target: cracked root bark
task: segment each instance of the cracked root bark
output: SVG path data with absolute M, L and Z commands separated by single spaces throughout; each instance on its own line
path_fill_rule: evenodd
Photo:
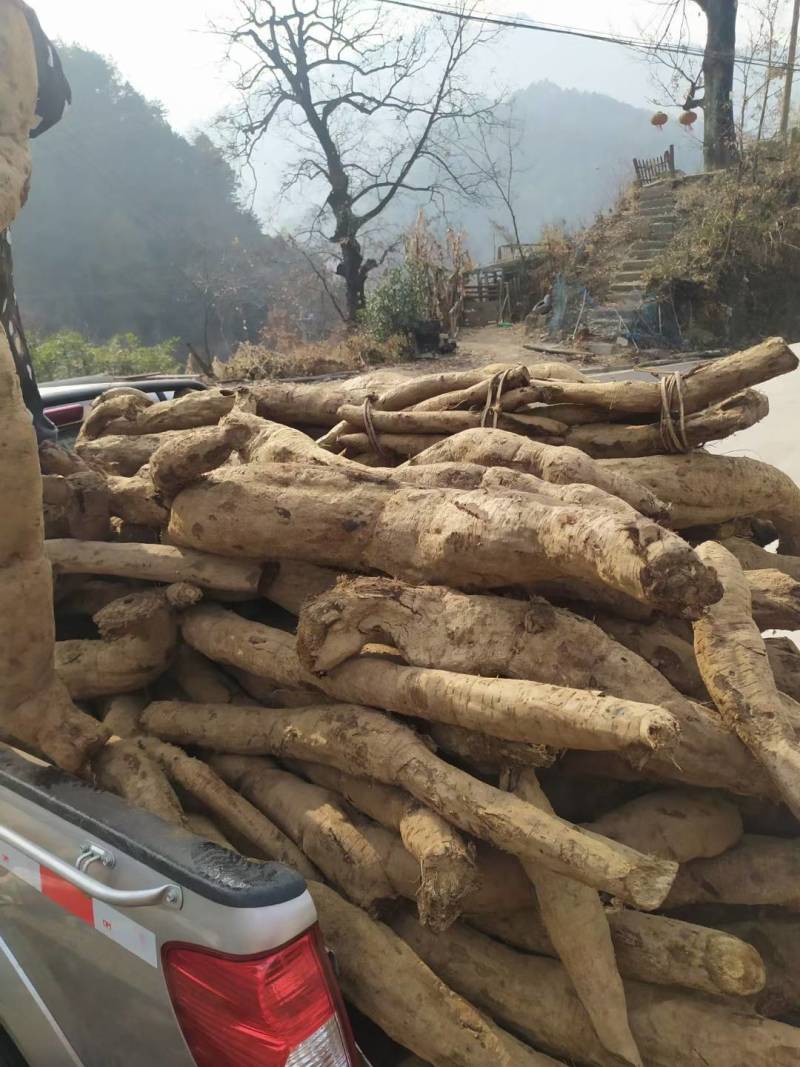
M 42 502 L 43 490 L 35 435 L 30 417 L 22 401 L 18 378 L 4 332 L 0 329 L 0 489 L 4 503 L 3 516 L 0 526 L 0 733 L 6 739 L 41 754 L 68 771 L 84 773 L 93 754 L 103 745 L 108 735 L 103 725 L 73 705 L 67 691 L 55 672 L 55 640 L 51 567 L 44 553 Z
M 188 643 L 211 658 L 275 680 L 284 685 L 297 688 L 317 687 L 329 696 L 348 703 L 368 704 L 402 714 L 470 729 L 505 740 L 563 747 L 618 750 L 629 748 L 639 757 L 659 749 L 671 750 L 680 734 L 673 715 L 658 706 L 607 697 L 597 692 L 508 679 L 488 679 L 447 671 L 403 666 L 381 656 L 365 656 L 346 662 L 319 678 L 305 669 L 298 658 L 293 635 L 242 618 L 215 605 L 203 605 L 185 615 L 182 634 Z
M 553 1067 L 557 1067 L 557 1061 L 524 1045 L 503 1030 L 437 978 L 407 944 L 382 923 L 376 922 L 360 909 L 348 903 L 328 887 L 312 881 L 309 888 L 315 903 L 326 944 L 332 949 L 339 967 L 339 977 L 346 996 L 390 1036 L 434 1067 Z
M 557 872 L 605 890 L 648 910 L 659 906 L 678 871 L 675 863 L 650 857 L 581 830 L 475 778 L 439 760 L 413 732 L 380 713 L 350 705 L 330 705 L 320 708 L 265 711 L 257 709 L 161 702 L 152 704 L 142 715 L 142 727 L 153 735 L 178 742 L 193 743 L 220 752 L 285 756 L 327 764 L 405 789 L 420 801 L 463 830 L 521 858 L 538 862 Z
M 477 886 L 479 881 L 474 846 L 440 815 L 421 804 L 404 791 L 351 775 L 326 765 L 295 761 L 292 765 L 313 782 L 343 796 L 350 804 L 383 826 L 398 833 L 407 850 L 419 863 L 420 882 L 415 895 L 421 922 L 435 930 L 444 930 L 458 917 L 465 899 Z
M 793 720 L 788 716 L 774 680 L 763 639 L 752 617 L 751 591 L 744 573 L 733 555 L 716 542 L 706 542 L 698 548 L 698 555 L 716 570 L 723 584 L 725 594 L 694 626 L 694 642 L 698 665 L 709 692 L 725 724 L 736 733 L 764 767 L 793 814 L 800 818 L 800 744 L 796 737 Z
M 572 1062 L 600 1067 L 617 1067 L 619 1061 L 601 1045 L 564 969 L 557 961 L 516 952 L 459 923 L 437 937 L 408 916 L 401 916 L 391 924 L 436 973 L 454 989 L 500 1021 L 506 1021 L 535 1044 Z M 761 1018 L 740 1005 L 732 1006 L 703 997 L 636 982 L 625 982 L 632 1031 L 647 1067 L 795 1067 L 800 1055 L 800 1032 L 797 1028 Z
M 523 866 L 534 886 L 543 924 L 563 964 L 603 1046 L 625 1063 L 641 1067 L 642 1060 L 629 1026 L 625 993 L 617 966 L 607 917 L 599 896 L 592 888 L 548 870 L 536 863 L 524 862 Z M 554 812 L 532 769 L 510 774 L 510 785 L 515 795 L 545 812 Z
M 172 543 L 215 553 L 257 559 L 280 558 L 319 563 L 355 570 L 377 569 L 414 582 L 426 581 L 480 589 L 561 578 L 580 579 L 621 592 L 648 606 L 692 618 L 722 593 L 713 572 L 700 564 L 692 549 L 680 538 L 648 519 L 627 520 L 611 509 L 551 504 L 524 493 L 412 488 L 395 477 L 350 466 L 322 466 L 288 463 L 216 470 L 174 498 L 168 534 Z

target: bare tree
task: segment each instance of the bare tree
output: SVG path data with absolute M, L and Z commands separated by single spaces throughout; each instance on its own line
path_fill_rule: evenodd
M 707 32 L 701 71 L 696 73 L 687 70 L 682 57 L 677 59 L 670 53 L 667 62 L 684 81 L 688 90 L 682 103 L 686 111 L 699 106 L 704 111 L 704 163 L 707 170 L 725 168 L 738 159 L 738 150 L 734 117 L 733 94 L 738 0 L 690 0 L 703 11 L 707 22 Z M 663 13 L 654 47 L 655 54 L 659 55 L 659 45 L 678 29 L 681 39 L 686 40 L 688 33 L 687 0 L 669 0 Z
M 759 22 L 752 37 L 749 53 L 754 57 L 763 56 L 766 60 L 766 69 L 761 71 L 761 75 L 752 97 L 757 103 L 755 119 L 753 162 L 753 177 L 755 178 L 758 167 L 760 144 L 765 135 L 770 109 L 775 108 L 780 98 L 782 78 L 777 76 L 779 63 L 786 56 L 786 43 L 780 40 L 777 27 L 780 0 L 765 0 L 758 12 Z M 741 122 L 744 133 L 745 122 Z
M 254 340 L 266 319 L 271 300 L 269 294 L 275 279 L 274 267 L 237 241 L 223 249 L 198 237 L 195 242 L 194 255 L 183 265 L 182 272 L 194 296 L 194 301 L 202 316 L 202 351 L 207 363 L 216 355 L 225 358 L 236 344 L 244 340 Z
M 518 175 L 517 151 L 523 136 L 521 127 L 514 117 L 512 105 L 504 119 L 491 127 L 481 124 L 461 143 L 461 150 L 473 172 L 481 178 L 483 198 L 501 207 L 507 216 L 503 224 L 492 219 L 492 226 L 515 248 L 518 258 L 526 260 L 528 246 L 522 242 L 518 213 L 516 188 Z
M 291 246 L 302 258 L 318 281 L 336 314 L 343 322 L 347 322 L 347 317 L 340 301 L 339 294 L 335 292 L 327 273 L 324 261 L 320 261 L 322 257 L 319 249 L 311 248 L 294 236 L 289 236 L 288 240 Z
M 464 125 L 490 120 L 492 107 L 469 88 L 465 76 L 470 54 L 489 35 L 463 18 L 443 18 L 419 26 L 398 25 L 382 6 L 353 0 L 291 0 L 290 12 L 279 15 L 271 0 L 237 0 L 241 18 L 239 25 L 226 31 L 233 55 L 244 49 L 244 60 L 237 84 L 243 104 L 231 118 L 237 153 L 247 160 L 266 133 L 281 123 L 297 148 L 297 158 L 283 176 L 284 189 L 302 190 L 317 206 L 313 225 L 337 248 L 337 272 L 344 278 L 347 319 L 352 322 L 363 305 L 365 280 L 378 261 L 366 256 L 361 243 L 370 226 L 401 192 L 411 192 L 432 197 L 451 189 L 469 194 L 476 179 L 463 169 L 453 148 Z

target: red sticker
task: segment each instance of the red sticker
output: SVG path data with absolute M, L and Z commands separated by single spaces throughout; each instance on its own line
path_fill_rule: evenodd
M 94 925 L 93 900 L 81 891 L 68 883 L 59 876 L 42 866 L 40 869 L 41 873 L 41 890 L 43 894 L 63 908 L 90 925 Z

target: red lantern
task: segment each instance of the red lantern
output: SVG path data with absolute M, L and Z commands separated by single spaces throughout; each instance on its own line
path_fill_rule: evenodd
M 668 115 L 662 111 L 657 111 L 651 118 L 651 124 L 660 129 L 668 122 Z
M 687 129 L 687 132 L 691 130 L 692 125 L 696 122 L 698 116 L 696 112 L 691 110 L 684 110 L 679 117 L 679 123 Z

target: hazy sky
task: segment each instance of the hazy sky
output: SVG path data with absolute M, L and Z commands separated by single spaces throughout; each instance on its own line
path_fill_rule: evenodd
M 232 98 L 223 67 L 224 43 L 209 30 L 210 23 L 230 19 L 236 10 L 236 0 L 137 0 L 137 4 L 123 4 L 116 0 L 31 0 L 48 35 L 86 46 L 112 58 L 130 83 L 148 98 L 162 100 L 172 124 L 183 132 L 204 124 Z M 593 89 L 645 107 L 653 92 L 645 66 L 627 50 L 524 31 L 509 31 L 495 47 L 493 61 L 488 59 L 483 75 L 488 78 L 493 65 L 511 90 L 545 78 L 569 88 Z M 546 22 L 632 34 L 653 21 L 664 4 L 656 0 L 482 0 L 483 12 L 526 16 Z M 693 11 L 699 29 L 702 25 L 702 14 Z
M 211 26 L 235 22 L 238 0 L 137 0 L 136 5 L 114 0 L 31 0 L 48 35 L 67 43 L 77 43 L 110 57 L 136 90 L 165 106 L 170 123 L 185 135 L 209 125 L 215 116 L 236 99 L 229 81 L 236 75 L 225 61 L 225 41 Z M 471 55 L 469 73 L 473 89 L 492 98 L 546 79 L 566 88 L 603 93 L 638 107 L 664 106 L 647 61 L 637 51 L 613 45 L 524 30 L 509 29 Z M 669 0 L 477 0 L 482 13 L 529 18 L 557 25 L 630 35 L 653 29 Z M 308 209 L 301 190 L 294 198 L 280 197 L 282 173 L 295 151 L 280 129 L 269 133 L 254 157 L 255 170 L 242 172 L 243 188 L 269 229 L 293 222 Z M 392 17 L 416 21 L 430 16 L 391 7 Z M 687 5 L 701 38 L 705 20 L 696 4 Z M 455 0 L 437 0 L 441 6 L 455 6 Z M 275 0 L 280 11 L 290 0 Z

